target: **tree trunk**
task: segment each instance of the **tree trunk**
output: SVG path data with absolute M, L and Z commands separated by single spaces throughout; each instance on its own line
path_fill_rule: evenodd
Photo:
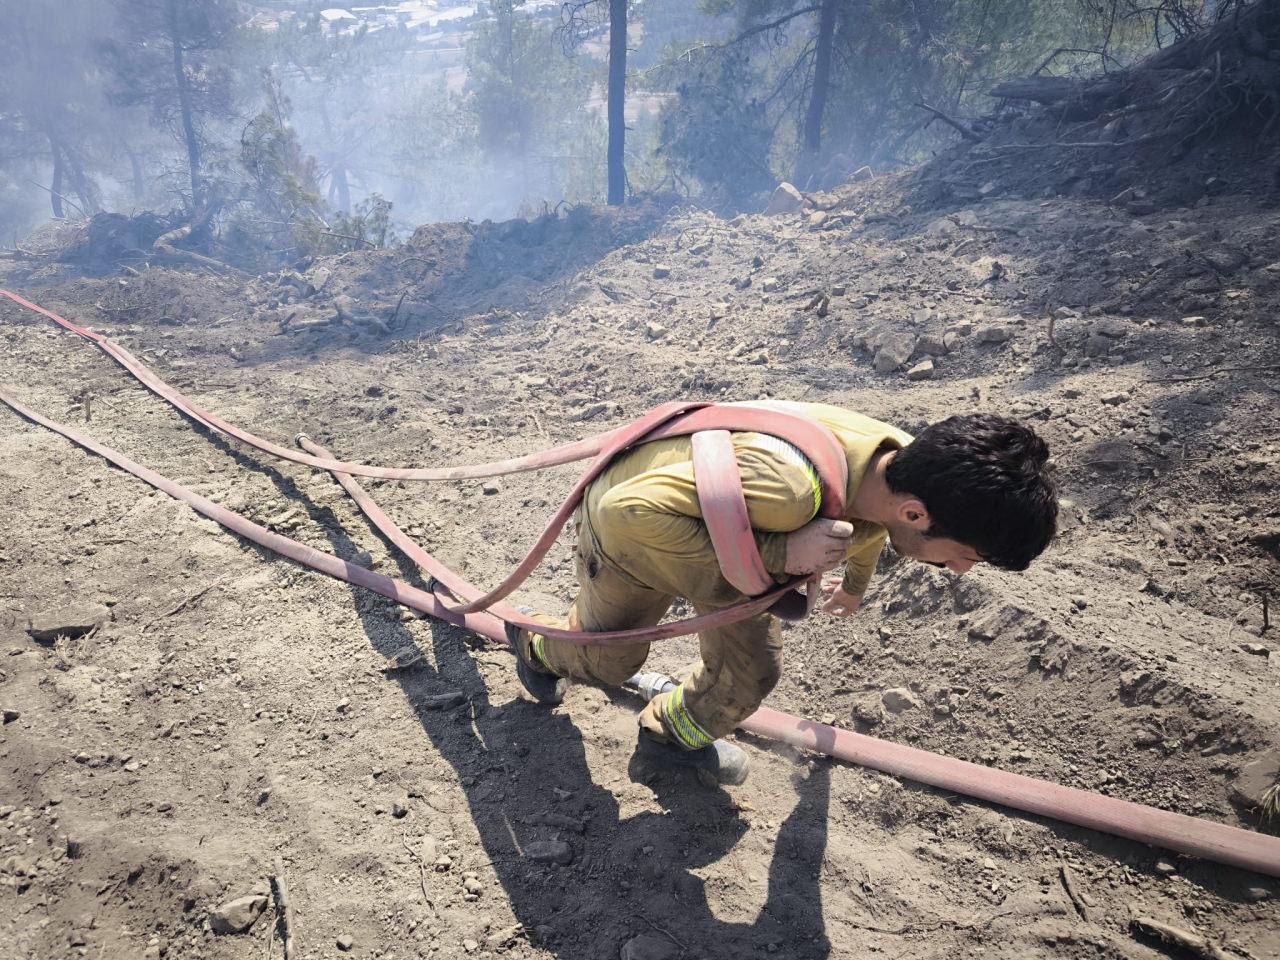
M 201 200 L 200 150 L 194 126 L 190 88 L 183 61 L 182 41 L 177 8 L 177 0 L 168 0 L 169 23 L 173 53 L 175 79 L 180 109 L 183 132 L 188 156 L 192 194 L 192 209 L 199 209 Z
M 62 189 L 64 168 L 62 154 L 56 142 L 51 137 L 50 142 L 53 164 L 52 180 L 50 193 L 53 218 L 64 219 L 65 217 L 61 193 Z
M 814 172 L 821 147 L 822 125 L 830 83 L 832 51 L 837 9 L 837 0 L 824 0 L 819 15 L 819 23 L 816 47 L 816 60 L 811 95 L 804 122 L 801 155 L 797 168 L 797 178 L 801 187 Z
M 131 169 L 131 182 L 133 197 L 136 203 L 141 204 L 145 198 L 145 178 L 141 159 L 135 150 L 126 147 Z
M 343 214 L 349 214 L 351 209 L 351 203 L 349 183 L 345 167 L 337 164 L 331 174 L 331 194 L 336 194 L 337 207 Z
M 628 0 L 609 0 L 610 26 L 609 66 L 607 100 L 608 134 L 607 164 L 608 176 L 608 204 L 621 205 L 625 199 L 626 182 L 624 153 L 625 139 L 625 96 L 627 37 L 627 12 Z

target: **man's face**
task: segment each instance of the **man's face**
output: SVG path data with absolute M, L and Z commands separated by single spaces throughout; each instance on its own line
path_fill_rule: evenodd
M 972 547 L 949 538 L 927 536 L 910 523 L 898 523 L 889 525 L 888 531 L 892 545 L 900 555 L 951 571 L 957 575 L 962 575 L 983 560 Z

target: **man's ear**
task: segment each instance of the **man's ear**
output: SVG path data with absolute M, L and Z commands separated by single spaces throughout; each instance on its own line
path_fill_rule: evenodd
M 923 534 L 927 532 L 931 525 L 931 519 L 927 509 L 921 500 L 913 498 L 906 498 L 899 502 L 896 509 L 896 515 L 899 521 L 919 533 Z

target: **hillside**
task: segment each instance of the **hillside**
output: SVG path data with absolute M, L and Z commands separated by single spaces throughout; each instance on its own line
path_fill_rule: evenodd
M 1280 555 L 1277 398 L 1280 229 L 1253 193 L 1227 189 L 1185 207 L 991 189 L 976 197 L 925 197 L 916 173 L 852 182 L 787 214 L 723 219 L 692 209 L 577 210 L 532 221 L 422 226 L 405 246 L 317 260 L 292 271 L 244 280 L 164 269 L 90 277 L 65 264 L 20 260 L 0 266 L 0 283 L 119 340 L 206 408 L 281 443 L 304 429 L 346 459 L 417 465 L 476 462 L 519 454 L 610 428 L 670 398 L 824 400 L 912 429 L 960 410 L 1008 412 L 1033 422 L 1053 447 L 1064 498 L 1062 536 L 1026 575 L 978 569 L 962 579 L 887 556 L 861 613 L 847 621 L 816 617 L 786 629 L 788 667 L 770 705 L 899 742 L 1256 830 L 1258 782 L 1280 741 L 1280 646 L 1274 626 Z M 0 754 L 0 869 L 12 891 L 0 927 L 0 957 L 257 957 L 270 954 L 265 921 L 248 936 L 214 936 L 207 911 L 258 889 L 282 856 L 303 957 L 600 957 L 643 957 L 1160 957 L 1174 954 L 1131 926 L 1142 916 L 1208 937 L 1224 957 L 1280 957 L 1277 881 L 1008 811 L 752 739 L 753 778 L 728 792 L 635 765 L 633 700 L 580 686 L 550 715 L 520 697 L 509 653 L 260 552 L 8 410 L 0 437 L 0 601 L 4 606 Z M 6 391 L 225 505 L 328 552 L 414 579 L 328 477 L 266 459 L 197 430 L 89 346 L 12 304 L 0 303 Z M 517 561 L 573 481 L 571 468 L 483 483 L 367 486 L 399 524 L 472 581 L 493 584 Z M 558 611 L 573 595 L 567 538 L 522 598 Z M 688 637 L 655 649 L 649 665 L 679 674 L 697 654 Z M 529 842 L 567 841 L 568 863 L 531 861 Z M 426 655 L 410 670 L 387 668 L 405 645 Z M 442 711 L 430 697 L 454 690 L 467 699 Z M 40 641 L 28 623 L 78 636 Z

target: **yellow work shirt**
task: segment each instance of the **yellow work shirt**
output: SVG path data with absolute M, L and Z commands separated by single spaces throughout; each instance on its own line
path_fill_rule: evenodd
M 703 522 L 694 478 L 691 438 L 679 437 L 644 444 L 617 459 L 590 487 L 585 498 L 586 518 L 606 562 L 645 585 L 699 602 L 718 604 L 734 602 L 740 595 L 723 579 L 709 534 Z M 786 535 L 804 526 L 817 515 L 817 490 L 811 467 L 795 448 L 767 435 L 745 432 L 731 435 L 748 512 L 765 567 L 780 582 L 785 582 Z M 844 590 L 859 597 L 865 591 L 888 534 L 882 526 L 847 515 L 873 455 L 882 448 L 899 449 L 913 440 L 909 434 L 863 415 L 827 404 L 770 401 L 759 404 L 804 415 L 830 428 L 845 451 L 849 468 L 845 518 L 854 524 L 854 536 L 845 557 Z

